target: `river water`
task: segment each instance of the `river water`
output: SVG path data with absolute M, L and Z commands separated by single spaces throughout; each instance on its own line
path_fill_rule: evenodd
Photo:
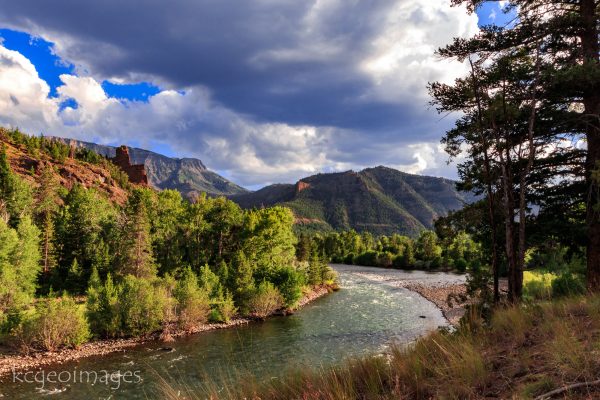
M 145 344 L 127 351 L 99 357 L 92 357 L 42 370 L 46 382 L 42 385 L 42 375 L 38 374 L 38 382 L 13 382 L 13 377 L 8 377 L 0 387 L 0 396 L 9 399 L 157 399 L 156 391 L 160 380 L 183 382 L 189 387 L 218 386 L 224 380 L 231 382 L 251 374 L 258 379 L 276 379 L 287 371 L 324 366 L 337 363 L 347 358 L 384 351 L 392 343 L 407 343 L 427 332 L 447 324 L 439 309 L 419 295 L 393 284 L 397 280 L 448 282 L 462 282 L 464 277 L 452 274 L 398 271 L 353 266 L 335 265 L 340 277 L 341 290 L 313 302 L 292 316 L 271 318 L 261 323 L 253 323 L 228 329 L 206 332 L 179 339 L 166 345 L 159 343 Z M 58 375 L 64 383 L 49 383 L 58 381 Z

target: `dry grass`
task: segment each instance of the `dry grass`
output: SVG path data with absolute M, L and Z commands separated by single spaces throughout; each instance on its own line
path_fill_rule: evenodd
M 190 388 L 185 385 L 164 382 L 162 389 L 163 397 L 169 399 L 304 399 L 308 400 L 365 399 L 470 399 L 496 398 L 531 399 L 555 389 L 582 382 L 590 382 L 600 378 L 600 296 L 574 298 L 528 306 L 521 308 L 513 307 L 496 311 L 489 327 L 477 329 L 478 323 L 466 325 L 471 329 L 464 328 L 455 333 L 435 332 L 408 347 L 394 347 L 388 356 L 374 356 L 351 361 L 335 368 L 323 368 L 313 371 L 302 371 L 268 383 L 259 383 L 250 377 L 238 377 L 234 380 L 241 383 L 225 388 Z M 568 390 L 557 397 L 575 399 L 600 398 L 600 384 Z

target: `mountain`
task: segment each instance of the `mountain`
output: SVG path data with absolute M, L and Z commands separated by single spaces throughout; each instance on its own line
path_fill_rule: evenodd
M 244 208 L 283 205 L 292 209 L 296 217 L 296 222 L 301 230 L 354 229 L 358 231 L 369 231 L 375 234 L 401 233 L 414 236 L 424 229 L 431 228 L 434 220 L 452 210 L 461 209 L 465 204 L 476 200 L 471 194 L 458 192 L 455 187 L 455 182 L 449 179 L 408 174 L 387 167 L 379 166 L 358 172 L 350 171 L 338 173 L 319 174 L 302 179 L 295 184 L 279 184 L 268 186 L 258 191 L 230 196 L 230 198 Z
M 180 191 L 182 195 L 190 199 L 203 192 L 213 195 L 232 195 L 245 193 L 248 191 L 241 187 L 212 171 L 208 170 L 201 160 L 193 158 L 172 158 L 150 151 L 129 146 L 129 153 L 132 164 L 144 164 L 147 173 L 149 184 L 158 189 L 174 189 Z M 116 147 L 103 145 L 71 139 L 56 138 L 68 144 L 86 148 L 107 157 L 115 157 Z

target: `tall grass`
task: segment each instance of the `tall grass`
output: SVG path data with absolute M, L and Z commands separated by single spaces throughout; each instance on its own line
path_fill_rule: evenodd
M 592 297 L 577 297 L 551 302 L 497 310 L 488 326 L 477 328 L 479 324 L 467 324 L 453 333 L 437 331 L 407 346 L 393 346 L 388 354 L 351 360 L 336 367 L 323 367 L 310 371 L 303 370 L 287 375 L 281 379 L 261 382 L 250 376 L 239 376 L 233 380 L 237 383 L 221 388 L 207 386 L 200 390 L 178 382 L 163 381 L 161 395 L 167 399 L 305 399 L 309 400 L 364 399 L 423 399 L 534 398 L 553 389 L 577 382 L 589 382 L 600 377 L 600 296 Z M 584 392 L 592 398 L 600 398 L 600 387 L 583 388 Z

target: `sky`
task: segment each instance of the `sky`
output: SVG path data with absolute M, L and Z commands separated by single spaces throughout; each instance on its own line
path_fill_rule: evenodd
M 114 145 L 125 144 L 150 149 L 169 156 L 199 158 L 211 169 L 243 186 L 254 189 L 271 183 L 294 181 L 314 173 L 338 171 L 384 165 L 407 172 L 456 178 L 456 170 L 438 142 L 455 119 L 438 115 L 430 105 L 426 85 L 433 81 L 451 82 L 466 72 L 465 64 L 440 59 L 433 53 L 456 37 L 472 37 L 480 25 L 507 21 L 499 2 L 491 2 L 470 16 L 463 7 L 450 7 L 448 0 L 256 0 L 252 1 L 212 0 L 134 1 L 130 0 L 74 1 L 0 0 L 0 126 L 17 127 L 28 133 L 61 136 Z

